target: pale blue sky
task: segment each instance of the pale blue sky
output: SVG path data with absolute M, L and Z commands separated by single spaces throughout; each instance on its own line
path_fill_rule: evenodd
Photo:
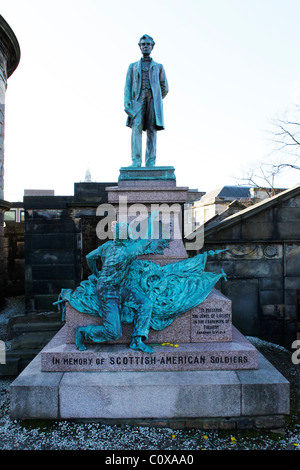
M 235 184 L 234 178 L 254 163 L 266 159 L 271 147 L 267 131 L 270 127 L 270 120 L 300 102 L 299 20 L 300 16 L 300 1 L 295 0 L 155 0 L 143 3 L 137 0 L 1 0 L 1 14 L 10 25 L 19 40 L 21 51 L 20 65 L 8 81 L 6 101 L 5 170 L 5 199 L 21 200 L 25 189 L 54 189 L 56 195 L 72 195 L 74 182 L 84 181 L 86 168 L 90 169 L 93 181 L 117 181 L 120 167 L 130 165 L 130 130 L 125 126 L 126 118 L 123 108 L 123 91 L 128 64 L 141 58 L 137 40 L 145 33 L 154 37 L 156 44 L 151 57 L 165 66 L 170 91 L 164 102 L 166 130 L 158 133 L 157 165 L 174 165 L 178 184 L 206 192 L 226 184 Z M 279 181 L 279 185 L 288 187 L 298 183 L 300 174 L 296 172 Z

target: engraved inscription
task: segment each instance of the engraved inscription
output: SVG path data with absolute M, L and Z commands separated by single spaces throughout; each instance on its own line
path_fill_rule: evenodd
M 155 370 L 193 370 L 200 370 L 204 368 L 218 368 L 218 366 L 235 365 L 246 365 L 249 361 L 249 356 L 242 354 L 211 353 L 206 352 L 202 354 L 177 354 L 134 356 L 119 355 L 107 356 L 79 357 L 75 355 L 69 355 L 66 357 L 53 355 L 49 355 L 45 364 L 44 370 L 74 370 L 91 371 L 96 370 L 100 371 L 115 370 Z
M 228 311 L 223 311 L 223 307 L 208 308 L 210 307 L 202 307 L 196 312 L 191 315 L 191 333 L 192 341 L 194 342 L 206 340 L 218 340 L 222 341 L 230 340 L 231 317 L 231 313 L 228 313 Z

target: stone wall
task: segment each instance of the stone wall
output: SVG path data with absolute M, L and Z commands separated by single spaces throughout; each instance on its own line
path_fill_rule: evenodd
M 86 254 L 97 247 L 100 243 L 96 235 L 96 226 L 101 217 L 96 217 L 96 208 L 102 203 L 107 202 L 107 194 L 105 187 L 116 183 L 75 183 L 74 196 L 24 196 L 25 222 L 25 274 L 26 312 L 58 310 L 52 305 L 57 299 L 61 289 L 66 288 L 74 289 L 89 274 L 85 259 Z
M 24 246 L 24 222 L 6 222 L 4 230 L 4 251 L 5 265 L 4 263 L 6 281 L 5 290 L 5 297 L 12 297 L 22 295 L 25 293 L 25 279 L 24 281 L 25 271 Z
M 227 282 L 223 281 L 218 286 L 222 292 L 233 301 L 233 323 L 243 334 L 257 336 L 290 348 L 297 335 L 297 317 L 299 323 L 300 263 L 300 188 L 287 192 L 240 212 L 234 216 L 209 227 L 205 230 L 205 242 L 204 251 L 211 249 L 227 249 L 227 251 L 219 255 L 217 259 L 211 257 L 206 265 L 208 270 L 216 271 L 223 268 L 227 275 Z
M 80 229 L 75 223 L 70 216 L 67 204 L 72 201 L 71 197 L 51 197 L 46 196 L 36 197 L 24 197 L 25 219 L 25 276 L 26 308 L 27 312 L 53 310 L 53 302 L 57 300 L 58 294 L 63 286 L 67 288 L 75 288 L 75 283 L 80 281 Z

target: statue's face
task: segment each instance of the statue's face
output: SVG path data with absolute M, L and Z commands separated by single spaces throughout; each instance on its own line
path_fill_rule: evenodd
M 150 55 L 152 51 L 153 47 L 153 45 L 152 41 L 146 38 L 147 39 L 142 39 L 140 43 L 139 42 L 140 49 L 143 55 Z

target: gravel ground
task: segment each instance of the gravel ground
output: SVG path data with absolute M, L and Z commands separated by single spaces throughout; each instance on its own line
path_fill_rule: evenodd
M 257 338 L 247 337 L 257 348 L 289 381 L 291 385 L 291 415 L 286 419 L 285 433 L 277 433 L 267 430 L 245 430 L 241 431 L 227 430 L 201 430 L 197 429 L 183 430 L 174 430 L 170 428 L 134 427 L 123 425 L 105 425 L 98 422 L 54 421 L 23 421 L 9 419 L 9 386 L 15 377 L 8 377 L 0 378 L 0 450 L 71 450 L 132 451 L 159 451 L 163 452 L 176 451 L 229 450 L 300 450 L 300 395 L 299 391 L 300 379 L 300 365 L 294 365 L 291 360 L 291 352 L 280 346 L 263 341 Z M 0 327 L 10 317 L 12 309 L 16 314 L 23 314 L 23 297 L 15 299 L 11 299 L 6 308 L 0 312 Z

